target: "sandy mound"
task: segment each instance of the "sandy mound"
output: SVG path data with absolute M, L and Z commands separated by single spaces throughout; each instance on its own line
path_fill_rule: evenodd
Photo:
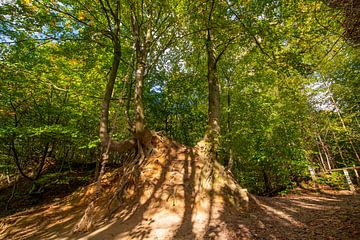
M 218 237 L 226 240 L 230 234 L 225 222 L 226 216 L 239 210 L 247 207 L 247 195 L 246 190 L 240 188 L 229 174 L 225 172 L 221 165 L 209 162 L 202 150 L 203 146 L 198 146 L 194 148 L 188 148 L 168 139 L 158 136 L 153 142 L 154 150 L 141 167 L 137 179 L 131 179 L 125 191 L 126 195 L 113 200 L 108 208 L 108 214 L 112 212 L 111 221 L 90 234 L 86 235 L 81 239 L 198 239 Z
M 93 200 L 96 184 L 91 185 L 77 193 L 50 206 L 21 213 L 21 215 L 32 215 L 31 220 L 14 215 L 3 221 L 5 231 L 0 232 L 0 237 L 18 239 L 142 239 L 237 239 L 234 231 L 229 226 L 229 220 L 247 208 L 248 200 L 247 191 L 240 188 L 230 175 L 218 163 L 209 161 L 203 150 L 207 146 L 200 144 L 194 148 L 186 147 L 164 137 L 156 136 L 153 140 L 154 151 L 144 161 L 141 166 L 135 165 L 131 168 L 123 168 L 104 176 L 101 183 L 102 187 L 100 194 Z M 18 229 L 20 225 L 27 227 Z M 78 231 L 84 229 L 88 231 Z
M 90 239 L 215 239 L 223 240 L 251 239 L 360 239 L 360 223 L 359 219 L 360 209 L 360 195 L 349 192 L 326 192 L 322 193 L 310 192 L 282 197 L 251 197 L 250 206 L 247 210 L 247 195 L 245 190 L 240 188 L 219 164 L 209 162 L 202 150 L 205 146 L 198 146 L 194 148 L 188 148 L 168 139 L 158 136 L 154 141 L 154 151 L 132 174 L 128 174 L 131 168 L 120 168 L 107 173 L 103 178 L 101 184 L 101 192 L 94 201 L 96 184 L 92 184 L 65 198 L 21 212 L 0 219 L 0 239 L 47 239 L 51 240 Z M 81 223 L 93 223 L 84 226 L 89 229 L 84 232 L 74 230 Z

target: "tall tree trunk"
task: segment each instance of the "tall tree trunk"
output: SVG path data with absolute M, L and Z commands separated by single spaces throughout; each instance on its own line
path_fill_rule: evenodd
M 136 54 L 135 82 L 135 92 L 134 96 L 135 100 L 135 137 L 138 142 L 138 147 L 140 152 L 142 151 L 142 147 L 145 147 L 149 145 L 151 141 L 151 132 L 145 128 L 144 114 L 143 99 L 143 86 L 144 78 L 146 67 L 147 57 L 150 43 L 152 40 L 152 27 L 150 21 L 145 24 L 145 25 L 139 22 L 133 5 L 130 7 L 132 8 L 131 23 L 133 37 Z M 146 25 L 146 34 L 142 35 L 141 32 Z
M 207 77 L 208 83 L 208 127 L 207 132 L 204 139 L 210 143 L 210 153 L 216 153 L 218 146 L 219 142 L 220 128 L 220 86 L 219 81 L 217 75 L 217 60 L 214 42 L 213 41 L 211 29 L 211 21 L 214 8 L 215 1 L 212 1 L 211 9 L 209 14 L 206 44 L 207 53 L 208 73 Z
M 227 129 L 228 143 L 229 153 L 227 163 L 225 164 L 227 169 L 231 171 L 233 164 L 234 159 L 233 158 L 232 146 L 231 127 L 231 114 L 230 110 L 231 106 L 231 102 L 230 85 L 230 79 L 228 78 L 226 78 L 227 82 L 227 122 Z
M 318 149 L 320 160 L 321 165 L 324 171 L 326 171 L 326 166 L 322 155 L 321 150 L 317 141 L 316 144 Z
M 265 192 L 268 194 L 270 194 L 272 192 L 272 188 L 270 179 L 265 169 L 265 167 L 263 167 L 262 170 L 264 184 L 265 188 Z
M 135 135 L 137 139 L 141 141 L 143 137 L 145 129 L 144 118 L 144 110 L 142 98 L 143 92 L 143 85 L 145 66 L 144 59 L 141 55 L 137 60 L 136 66 L 135 81 L 135 131 Z
M 334 139 L 337 147 L 339 151 L 340 156 L 344 164 L 345 164 L 345 160 L 344 162 L 345 159 L 343 155 L 343 153 L 340 146 L 336 136 L 334 131 L 333 133 L 332 131 Z
M 356 149 L 351 137 L 343 119 L 341 115 L 340 110 L 335 100 L 331 94 L 330 92 L 330 96 L 330 97 L 333 104 L 334 104 L 336 111 L 337 114 L 341 122 L 342 126 L 344 130 L 347 135 L 349 142 L 353 150 L 357 160 L 358 161 L 360 162 L 360 157 Z M 330 87 L 329 90 L 330 91 Z
M 100 128 L 99 134 L 102 145 L 110 150 L 119 151 L 125 151 L 134 147 L 135 146 L 135 142 L 132 138 L 124 141 L 115 141 L 111 139 L 109 132 L 109 112 L 111 97 L 113 92 L 114 86 L 117 76 L 119 66 L 121 57 L 121 53 L 120 44 L 118 37 L 113 37 L 113 49 L 114 47 L 112 66 L 108 77 L 108 81 L 106 87 L 101 107 Z
M 111 97 L 113 92 L 114 86 L 116 80 L 118 69 L 120 62 L 120 50 L 116 43 L 114 43 L 114 47 L 113 58 L 111 69 L 108 77 L 108 81 L 106 87 L 105 92 L 102 103 L 101 115 L 100 122 L 100 137 L 102 144 L 106 146 L 110 140 L 109 131 L 109 112 Z
M 33 177 L 35 181 L 39 179 L 41 175 L 41 173 L 43 169 L 46 159 L 47 155 L 48 157 L 48 152 L 50 144 L 50 142 L 47 142 L 45 145 L 45 147 L 42 155 L 40 159 L 40 161 L 35 171 L 34 172 Z
M 332 169 L 331 164 L 331 160 L 332 158 L 328 149 L 321 137 L 322 136 L 318 135 L 318 138 L 322 147 L 324 153 L 326 158 L 328 169 L 329 170 L 331 170 Z
M 133 69 L 132 70 L 134 60 L 132 60 L 128 67 L 127 74 L 124 80 L 125 85 L 127 85 L 127 92 L 126 101 L 125 112 L 124 110 L 126 120 L 128 124 L 129 129 L 133 134 L 134 130 L 134 125 L 132 120 L 131 119 L 129 111 L 130 111 L 130 107 L 132 95 L 133 83 L 132 79 Z

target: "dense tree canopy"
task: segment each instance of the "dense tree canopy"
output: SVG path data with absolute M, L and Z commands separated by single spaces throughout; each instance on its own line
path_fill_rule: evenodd
M 0 78 L 0 173 L 6 176 L 18 171 L 34 184 L 32 191 L 38 191 L 44 167 L 49 159 L 62 169 L 64 164 L 98 162 L 102 152 L 109 152 L 114 162 L 134 149 L 143 159 L 151 148 L 151 130 L 159 131 L 187 145 L 193 145 L 203 139 L 208 143 L 210 153 L 234 174 L 238 180 L 252 191 L 269 194 L 283 190 L 308 177 L 307 165 L 311 164 L 324 171 L 333 168 L 351 166 L 360 162 L 360 107 L 359 50 L 354 43 L 358 43 L 358 37 L 349 37 L 352 31 L 359 32 L 348 7 L 342 9 L 340 1 L 323 1 L 304 0 L 300 1 L 228 0 L 193 1 L 181 0 L 162 1 L 110 0 L 88 1 L 58 0 L 30 0 L 12 1 L 0 2 Z

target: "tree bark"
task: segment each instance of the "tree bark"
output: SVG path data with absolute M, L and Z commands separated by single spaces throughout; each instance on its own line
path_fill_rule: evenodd
M 316 143 L 318 150 L 320 159 L 321 165 L 324 171 L 325 169 L 326 171 L 326 166 L 322 155 L 321 150 L 317 141 Z
M 143 92 L 143 82 L 144 78 L 145 64 L 142 57 L 138 57 L 140 58 L 137 61 L 136 67 L 135 82 L 135 131 L 135 135 L 137 139 L 141 140 L 143 136 L 145 130 L 144 117 L 144 110 L 142 98 Z
M 347 135 L 349 142 L 353 150 L 357 160 L 358 161 L 360 162 L 360 157 L 356 149 L 351 137 L 343 119 L 340 113 L 340 109 L 337 104 L 335 100 L 331 94 L 330 92 L 330 96 L 330 97 L 333 104 L 334 104 L 336 111 L 337 114 L 341 122 L 342 126 L 344 130 Z M 330 91 L 330 87 L 329 90 Z
M 231 124 L 231 114 L 230 110 L 231 106 L 231 101 L 230 84 L 230 80 L 227 76 L 226 78 L 227 86 L 227 109 L 228 107 L 227 116 L 227 133 L 228 149 L 229 149 L 227 161 L 225 164 L 226 168 L 231 171 L 234 161 L 233 156 L 232 147 Z
M 140 31 L 143 30 L 142 27 L 145 26 L 138 22 L 138 18 L 135 16 L 136 12 L 133 4 L 132 9 L 132 14 L 131 19 L 132 31 L 134 42 L 135 49 L 136 53 L 135 82 L 135 91 L 134 95 L 135 103 L 135 138 L 139 141 L 138 146 L 140 152 L 142 151 L 141 147 L 146 147 L 151 140 L 151 132 L 145 128 L 143 98 L 143 86 L 144 78 L 145 74 L 147 57 L 150 43 L 152 39 L 151 30 L 151 25 L 149 22 L 145 33 L 147 34 L 141 35 Z
M 334 139 L 334 140 L 337 147 L 339 151 L 340 156 L 343 162 L 344 164 L 345 162 L 344 161 L 345 159 L 343 155 L 343 153 L 340 146 L 336 136 L 334 131 L 333 133 L 332 131 Z
M 19 155 L 18 155 L 15 144 L 15 140 L 13 138 L 11 141 L 11 151 L 13 152 L 13 156 L 15 161 L 16 167 L 17 165 L 18 170 L 22 176 L 26 179 L 27 179 L 32 182 L 34 182 L 34 179 L 31 177 L 25 174 L 25 173 L 22 169 L 20 163 Z
M 219 81 L 217 75 L 217 60 L 215 46 L 213 40 L 211 29 L 211 22 L 212 14 L 214 10 L 214 1 L 212 1 L 211 9 L 209 14 L 206 44 L 207 56 L 208 57 L 207 61 L 208 73 L 207 77 L 208 83 L 208 127 L 207 132 L 204 139 L 210 143 L 210 153 L 216 153 L 219 144 L 220 126 L 220 86 Z
M 326 158 L 328 169 L 329 170 L 331 170 L 332 169 L 331 164 L 332 156 L 331 158 L 330 152 L 322 139 L 320 135 L 318 135 L 318 138 L 322 147 L 324 153 Z
M 264 184 L 265 188 L 265 192 L 268 194 L 270 194 L 272 192 L 272 188 L 270 179 L 264 167 L 263 166 L 262 171 Z
M 109 132 L 109 114 L 110 102 L 114 87 L 120 62 L 121 56 L 121 52 L 120 45 L 118 37 L 114 36 L 113 39 L 113 46 L 114 48 L 112 66 L 109 75 L 102 103 L 101 115 L 100 120 L 100 130 L 99 134 L 101 143 L 103 147 L 109 147 L 109 150 L 118 151 L 125 151 L 130 149 L 136 146 L 135 143 L 136 143 L 133 139 L 129 139 L 122 141 L 115 141 L 111 139 Z
M 44 151 L 42 156 L 41 157 L 39 164 L 35 171 L 33 175 L 34 181 L 38 180 L 39 179 L 45 163 L 47 155 L 48 155 L 49 145 L 50 147 L 50 142 L 47 142 L 45 145 Z

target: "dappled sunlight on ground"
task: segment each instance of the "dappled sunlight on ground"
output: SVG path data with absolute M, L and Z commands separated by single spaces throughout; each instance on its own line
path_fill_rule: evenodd
M 127 189 L 127 194 L 121 202 L 115 195 L 121 183 L 120 173 L 116 171 L 105 175 L 101 184 L 103 186 L 101 195 L 94 203 L 94 210 L 90 215 L 94 223 L 88 232 L 74 232 L 74 228 L 83 216 L 86 209 L 95 190 L 95 183 L 53 203 L 5 217 L 0 220 L 0 239 L 93 239 L 165 239 L 263 239 L 360 239 L 360 197 L 346 192 L 337 195 L 322 193 L 307 193 L 303 195 L 291 195 L 271 198 L 250 196 L 249 200 L 246 190 L 240 188 L 228 173 L 217 163 L 210 163 L 198 148 L 188 148 L 165 138 L 158 138 L 156 145 L 156 150 L 146 161 Z
M 58 203 L 50 204 L 39 209 L 25 211 L 8 217 L 2 220 L 7 224 L 7 228 L 0 232 L 0 239 L 61 239 L 72 239 L 71 232 L 74 225 L 80 218 L 84 207 L 69 204 L 64 206 L 64 202 L 60 202 Z
M 234 220 L 241 224 L 235 224 L 235 228 L 240 225 L 245 226 L 250 230 L 251 236 L 243 239 L 360 239 L 360 196 L 351 194 L 350 192 L 342 192 L 342 194 L 334 195 L 319 193 L 309 193 L 302 195 L 291 195 L 283 197 L 276 197 L 272 198 L 264 197 L 259 197 L 253 198 L 249 212 L 241 214 Z

